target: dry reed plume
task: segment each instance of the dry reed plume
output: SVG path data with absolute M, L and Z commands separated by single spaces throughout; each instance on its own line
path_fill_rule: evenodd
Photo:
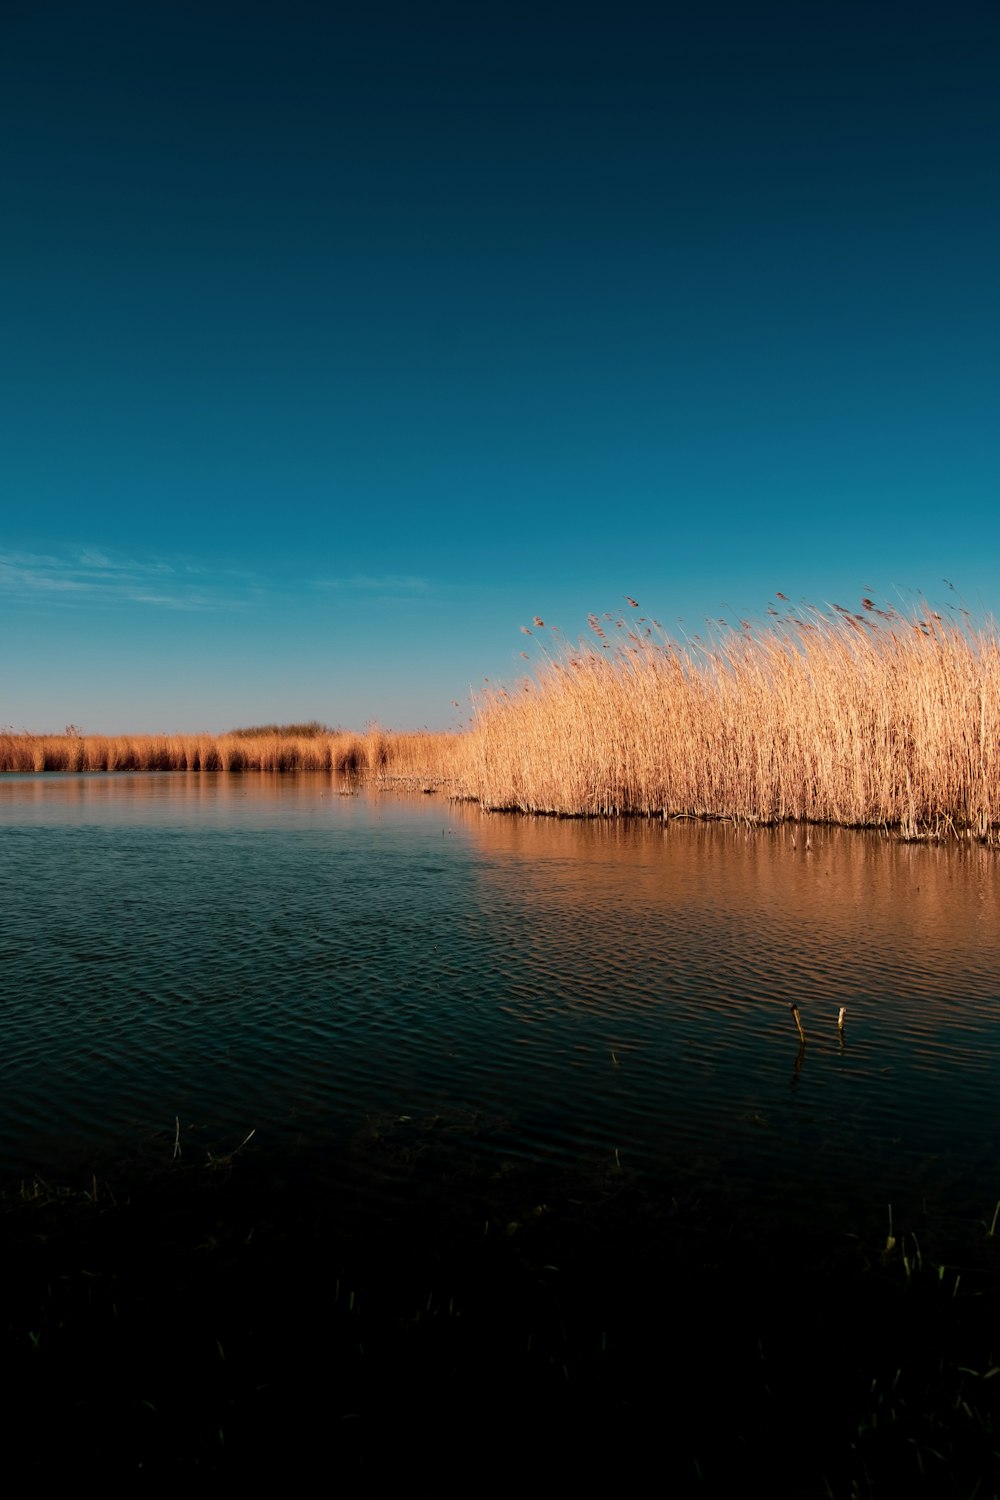
M 758 632 L 745 623 L 706 642 L 674 642 L 659 626 L 632 613 L 638 606 L 629 598 L 628 619 L 590 616 L 592 641 L 544 653 L 532 676 L 516 690 L 492 690 L 480 701 L 466 747 L 466 790 L 486 806 L 558 814 L 629 814 L 731 818 L 759 824 L 789 819 L 892 828 L 908 836 L 957 831 L 990 838 L 1000 823 L 1000 640 L 995 629 L 948 621 L 930 610 L 910 621 L 865 599 L 862 613 L 791 610 Z

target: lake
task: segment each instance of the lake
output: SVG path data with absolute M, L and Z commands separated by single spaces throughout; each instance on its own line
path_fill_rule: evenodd
M 908 844 L 846 829 L 749 829 L 693 822 L 589 822 L 488 814 L 475 806 L 391 788 L 353 788 L 330 775 L 163 774 L 0 776 L 4 919 L 0 937 L 5 1086 L 0 1104 L 0 1170 L 7 1179 L 90 1167 L 138 1147 L 158 1153 L 234 1150 L 253 1131 L 249 1152 L 334 1151 L 393 1130 L 419 1148 L 431 1128 L 480 1161 L 629 1170 L 672 1192 L 680 1181 L 755 1197 L 764 1211 L 849 1216 L 895 1201 L 984 1216 L 1000 1194 L 995 1117 L 1000 1085 L 1000 942 L 998 852 L 973 845 Z M 801 1049 L 789 1007 L 797 1002 L 807 1039 Z

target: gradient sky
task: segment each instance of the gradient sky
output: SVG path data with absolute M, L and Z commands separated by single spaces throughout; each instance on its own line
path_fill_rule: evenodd
M 606 3 L 247 0 L 5 0 L 0 21 L 0 485 L 0 727 L 97 732 L 220 729 L 273 719 L 438 728 L 461 722 L 482 679 L 515 680 L 532 615 L 574 636 L 629 594 L 671 629 L 696 633 L 721 613 L 762 616 L 776 590 L 815 602 L 960 600 L 979 616 L 1000 609 L 998 361 L 1000 341 L 1000 8 L 994 3 Z

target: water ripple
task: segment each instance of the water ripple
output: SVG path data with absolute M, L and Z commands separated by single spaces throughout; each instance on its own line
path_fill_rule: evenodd
M 169 1131 L 175 1119 L 282 1138 L 341 1139 L 380 1120 L 416 1115 L 495 1122 L 495 1150 L 517 1158 L 627 1160 L 655 1172 L 684 1159 L 777 1182 L 809 1183 L 820 1164 L 827 1181 L 920 1172 L 945 1159 L 953 1176 L 985 1184 L 993 1165 L 992 1102 L 999 1086 L 997 860 L 991 851 L 904 847 L 846 832 L 815 832 L 808 854 L 781 832 L 648 824 L 588 824 L 505 818 L 413 798 L 333 798 L 328 778 L 162 778 L 0 778 L 0 853 L 7 878 L 0 987 L 5 1043 L 0 1162 L 7 1171 L 43 1169 L 73 1141 L 82 1148 L 133 1131 Z M 795 1003 L 808 1037 L 801 1051 L 789 1008 Z

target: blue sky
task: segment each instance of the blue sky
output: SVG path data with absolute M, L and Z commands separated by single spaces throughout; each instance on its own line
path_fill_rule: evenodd
M 347 726 L 446 727 L 465 718 L 471 689 L 519 675 L 522 626 L 537 614 L 573 637 L 630 594 L 668 627 L 693 633 L 724 612 L 762 617 L 776 590 L 815 602 L 955 600 L 981 615 L 998 610 L 998 352 L 1000 348 L 1000 10 L 994 4 L 766 3 L 364 3 L 9 0 L 0 19 L 0 724 L 40 731 L 77 723 L 90 732 L 193 730 L 308 716 Z

